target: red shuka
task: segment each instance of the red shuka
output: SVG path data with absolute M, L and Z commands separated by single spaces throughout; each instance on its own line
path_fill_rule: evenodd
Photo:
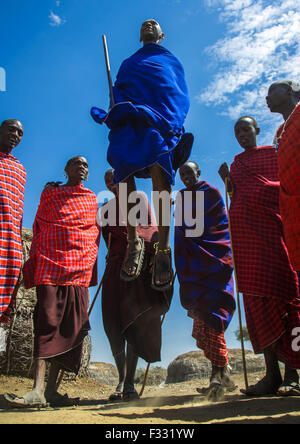
M 15 295 L 14 291 L 18 280 L 22 263 L 22 246 L 21 231 L 23 212 L 24 189 L 26 178 L 26 170 L 16 158 L 10 154 L 0 153 L 0 230 L 1 234 L 0 239 L 0 322 L 8 323 L 14 303 Z
M 279 177 L 281 186 L 280 189 L 280 208 L 283 222 L 285 238 L 289 253 L 292 265 L 296 271 L 300 271 L 300 103 L 287 121 L 284 129 L 284 124 L 277 130 L 277 138 L 279 139 L 278 152 Z
M 277 158 L 274 147 L 266 146 L 248 150 L 236 156 L 230 171 L 234 192 L 230 208 L 230 213 L 233 249 L 235 258 L 239 290 L 243 293 L 253 295 L 278 298 L 287 302 L 293 302 L 296 298 L 299 303 L 297 274 L 293 271 L 284 240 L 282 222 L 279 210 L 279 182 Z
M 66 285 L 89 287 L 91 283 L 93 268 L 97 258 L 100 237 L 100 233 L 96 221 L 98 206 L 95 194 L 91 191 L 81 185 L 70 187 L 58 187 L 47 189 L 42 193 L 40 203 L 33 226 L 33 238 L 29 260 L 25 263 L 23 271 L 25 287 L 29 288 L 40 285 Z

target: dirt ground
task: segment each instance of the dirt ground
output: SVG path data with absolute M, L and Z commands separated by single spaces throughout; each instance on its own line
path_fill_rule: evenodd
M 0 376 L 0 424 L 131 424 L 170 425 L 181 424 L 185 425 L 202 424 L 300 424 L 300 397 L 284 398 L 275 397 L 247 398 L 240 393 L 239 389 L 232 393 L 226 395 L 224 401 L 216 403 L 209 402 L 196 392 L 196 388 L 207 386 L 208 381 L 195 380 L 183 383 L 164 385 L 160 387 L 146 387 L 143 396 L 140 400 L 129 403 L 119 402 L 114 404 L 107 401 L 108 397 L 112 392 L 112 387 L 100 384 L 90 379 L 82 379 L 75 382 L 63 382 L 59 390 L 62 394 L 67 393 L 71 397 L 80 397 L 79 405 L 74 407 L 18 410 L 9 408 L 3 396 L 4 393 L 12 393 L 21 396 L 32 389 L 32 379 Z M 249 384 L 253 384 L 263 376 L 259 374 L 251 374 L 249 378 Z M 235 376 L 234 379 L 240 388 L 244 387 L 243 376 Z M 137 387 L 138 392 L 141 387 Z

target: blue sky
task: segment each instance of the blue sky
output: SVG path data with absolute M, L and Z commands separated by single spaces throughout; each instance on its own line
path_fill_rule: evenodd
M 31 228 L 44 184 L 50 180 L 64 180 L 63 171 L 67 160 L 74 155 L 82 154 L 87 157 L 90 167 L 89 187 L 97 194 L 104 189 L 104 173 L 109 166 L 106 160 L 108 130 L 95 124 L 89 116 L 91 106 L 108 107 L 108 91 L 101 36 L 106 33 L 109 47 L 112 75 L 115 79 L 120 62 L 139 48 L 139 31 L 141 23 L 150 17 L 158 20 L 166 36 L 163 44 L 179 58 L 184 66 L 192 105 L 185 126 L 196 137 L 191 159 L 199 163 L 203 179 L 218 187 L 224 195 L 224 187 L 217 174 L 218 166 L 225 161 L 229 164 L 240 151 L 233 133 L 234 120 L 244 114 L 251 114 L 257 119 L 262 131 L 259 144 L 271 144 L 281 117 L 270 114 L 265 104 L 265 98 L 268 87 L 273 81 L 285 78 L 300 79 L 300 17 L 298 1 L 292 0 L 136 0 L 121 1 L 83 0 L 16 0 L 12 2 L 1 2 L 0 27 L 0 120 L 16 118 L 22 121 L 25 131 L 23 141 L 14 153 L 26 167 L 28 174 L 25 197 L 24 226 Z M 177 355 L 197 349 L 191 336 L 192 323 L 180 305 L 176 283 L 173 304 L 163 327 L 162 365 L 166 367 Z M 93 349 L 92 359 L 96 361 L 113 362 L 108 342 L 103 331 L 99 298 L 91 317 Z M 229 347 L 240 347 L 233 334 L 238 326 L 237 313 L 226 335 Z M 104 271 L 105 248 L 103 241 L 100 248 L 99 275 Z M 151 189 L 151 181 L 138 181 L 138 188 L 148 193 Z M 178 177 L 174 189 L 183 188 Z M 2 91 L 4 71 L 6 91 Z M 91 299 L 96 291 L 91 290 Z M 145 366 L 141 360 L 138 366 Z

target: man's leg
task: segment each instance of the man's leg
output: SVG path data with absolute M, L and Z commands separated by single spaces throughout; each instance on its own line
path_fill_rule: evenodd
M 20 407 L 43 407 L 47 406 L 46 401 L 44 394 L 44 387 L 46 368 L 46 360 L 36 360 L 35 373 L 34 385 L 33 390 L 27 393 L 23 396 L 19 398 L 8 394 L 4 395 L 5 399 L 12 405 Z
M 52 399 L 55 395 L 57 392 L 56 387 L 57 389 L 57 384 L 59 373 L 61 369 L 60 365 L 56 362 L 52 362 L 50 366 L 49 374 L 46 388 L 45 393 L 46 399 Z
M 169 283 L 173 275 L 171 268 L 171 259 L 169 254 L 166 254 L 170 247 L 169 243 L 169 239 L 171 216 L 171 184 L 168 182 L 162 169 L 157 163 L 150 168 L 153 187 L 153 191 L 159 194 L 163 193 L 162 199 L 158 200 L 154 199 L 156 219 L 158 224 L 159 246 L 159 251 L 156 260 L 157 265 L 156 270 L 155 283 L 158 287 Z
M 36 362 L 35 371 L 34 386 L 33 390 L 37 392 L 39 396 L 44 396 L 45 384 L 46 365 L 46 361 L 42 359 L 37 359 Z
M 125 350 L 118 354 L 118 355 L 114 356 L 115 361 L 118 372 L 119 377 L 119 381 L 115 391 L 111 396 L 110 399 L 113 400 L 117 400 L 122 398 L 122 394 L 124 389 L 124 385 L 126 370 L 126 357 Z
M 282 378 L 279 365 L 278 359 L 275 351 L 272 345 L 264 350 L 264 355 L 266 366 L 266 374 L 264 378 L 256 384 L 250 387 L 246 390 L 241 390 L 241 392 L 249 396 L 260 396 L 276 394 L 279 388 L 282 383 Z
M 134 381 L 138 360 L 138 356 L 134 353 L 131 345 L 127 343 L 126 366 L 126 375 L 124 383 L 124 387 L 123 391 L 125 400 L 137 399 L 139 397 L 135 389 L 134 385 Z

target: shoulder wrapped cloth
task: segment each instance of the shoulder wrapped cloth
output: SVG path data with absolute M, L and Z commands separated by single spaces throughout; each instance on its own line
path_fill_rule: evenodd
M 16 287 L 22 264 L 22 248 L 21 231 L 23 211 L 24 190 L 26 178 L 26 170 L 16 158 L 9 154 L 0 153 L 0 221 L 1 233 L 0 256 L 0 267 L 1 271 L 0 280 L 0 323 L 8 323 L 10 318 L 15 301 L 17 289 Z
M 233 286 L 233 266 L 227 215 L 223 199 L 219 191 L 206 182 L 200 181 L 192 187 L 181 191 L 182 199 L 182 204 L 178 209 L 176 204 L 176 212 L 182 213 L 182 223 L 175 226 L 175 261 L 180 287 L 180 297 L 182 306 L 188 311 L 189 316 L 198 318 L 211 328 L 220 333 L 224 333 L 231 321 L 236 308 Z M 198 192 L 204 192 L 203 224 L 204 230 L 202 234 L 197 237 L 186 237 L 186 229 L 192 228 L 186 225 L 186 221 L 196 214 L 197 196 Z M 190 191 L 192 195 L 192 205 L 186 205 L 184 191 Z
M 96 223 L 96 219 L 98 208 L 97 200 L 94 193 L 80 185 L 81 186 L 51 188 L 43 191 L 33 227 L 33 239 L 30 253 L 30 257 L 24 266 L 23 272 L 25 287 L 29 288 L 40 285 L 69 285 L 87 287 L 98 284 L 92 281 L 94 265 L 97 259 L 100 236 L 99 228 Z
M 117 78 L 114 88 L 115 104 L 107 114 L 104 110 L 95 107 L 91 109 L 91 114 L 94 120 L 100 124 L 105 123 L 110 130 L 109 139 L 109 145 L 107 157 L 109 162 L 115 171 L 115 182 L 118 183 L 133 174 L 137 177 L 150 177 L 148 167 L 158 162 L 164 170 L 169 183 L 174 183 L 175 174 L 172 164 L 172 152 L 180 139 L 184 131 L 183 125 L 189 109 L 189 97 L 183 68 L 178 59 L 162 46 L 155 44 L 148 44 L 122 63 Z

